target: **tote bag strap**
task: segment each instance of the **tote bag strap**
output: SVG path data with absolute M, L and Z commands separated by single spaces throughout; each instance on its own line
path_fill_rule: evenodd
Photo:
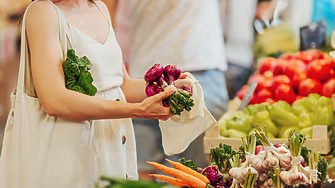
M 27 11 L 32 3 L 37 2 L 35 1 L 31 3 L 30 3 L 27 8 L 25 12 L 22 20 L 21 39 L 21 47 L 20 62 L 18 79 L 17 88 L 18 91 L 22 91 L 28 95 L 33 97 L 37 97 L 35 90 L 35 89 L 32 78 L 31 69 L 29 61 L 29 56 L 28 47 L 26 39 L 26 31 L 25 27 L 26 21 L 26 15 Z M 45 0 L 53 4 L 57 12 L 58 16 L 60 32 L 60 42 L 63 54 L 63 59 L 65 60 L 67 56 L 67 49 L 72 47 L 72 44 L 69 35 L 69 26 L 64 16 L 61 11 L 54 3 L 49 0 Z

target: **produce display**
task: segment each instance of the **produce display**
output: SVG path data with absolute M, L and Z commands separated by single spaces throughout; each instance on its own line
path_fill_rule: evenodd
M 259 104 L 248 105 L 243 111 L 238 111 L 223 121 L 219 123 L 220 135 L 225 137 L 236 138 L 245 137 L 255 128 L 257 124 L 264 126 L 266 125 L 270 138 L 287 138 L 290 132 L 291 131 L 296 130 L 297 132 L 305 134 L 305 138 L 310 139 L 312 138 L 312 125 L 324 125 L 331 126 L 335 124 L 335 118 L 333 110 L 333 102 L 331 98 L 312 93 L 307 96 L 297 100 L 291 105 L 285 101 L 280 100 L 271 104 L 266 102 Z
M 294 131 L 290 132 L 286 143 L 282 143 L 273 145 L 270 141 L 268 136 L 267 127 L 263 129 L 258 125 L 253 134 L 245 138 L 241 137 L 241 145 L 238 151 L 234 150 L 229 145 L 221 144 L 217 147 L 211 149 L 211 161 L 209 166 L 203 169 L 197 167 L 195 163 L 190 160 L 181 159 L 177 162 L 167 160 L 172 164 L 173 168 L 154 162 L 147 162 L 151 165 L 165 173 L 167 175 L 151 174 L 151 175 L 175 187 L 214 188 L 255 188 L 253 187 L 266 188 L 307 187 L 331 187 L 335 186 L 335 182 L 328 179 L 328 162 L 319 152 L 315 152 L 303 146 L 306 139 L 304 135 Z M 140 181 L 136 185 L 135 181 L 125 180 L 118 180 L 102 176 L 101 181 L 109 182 L 103 186 L 96 185 L 97 188 L 118 187 L 164 187 L 166 184 Z
M 164 67 L 160 64 L 156 64 L 146 72 L 144 78 L 147 83 L 146 90 L 146 95 L 149 97 L 161 92 L 170 87 L 175 87 L 174 81 L 178 79 L 181 74 L 181 70 L 177 66 L 173 65 L 168 65 Z M 192 88 L 187 85 L 183 85 L 175 91 L 172 95 L 167 98 L 163 100 L 163 105 L 166 107 L 170 106 L 170 110 L 171 114 L 180 115 L 182 111 L 187 110 L 185 111 L 190 111 L 194 105 L 192 97 L 191 99 L 192 93 Z
M 258 84 L 252 97 L 249 104 L 257 104 L 265 102 L 269 102 L 271 104 L 279 100 L 283 100 L 290 104 L 291 104 L 297 100 L 312 93 L 316 93 L 330 98 L 335 92 L 335 59 L 319 50 L 312 49 L 305 51 L 301 51 L 295 54 L 283 54 L 277 59 L 270 57 L 268 57 L 259 62 L 256 72 L 249 79 L 248 84 L 257 80 Z M 248 85 L 244 85 L 235 96 L 241 99 L 243 98 L 248 88 Z

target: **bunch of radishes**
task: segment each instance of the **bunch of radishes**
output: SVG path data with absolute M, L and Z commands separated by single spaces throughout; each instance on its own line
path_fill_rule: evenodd
M 164 67 L 160 64 L 156 63 L 152 68 L 148 70 L 144 77 L 145 81 L 147 82 L 146 91 L 146 95 L 149 97 L 161 92 L 170 87 L 175 87 L 175 80 L 179 79 L 181 74 L 181 70 L 177 66 L 173 65 L 168 65 Z M 163 100 L 163 105 L 166 107 L 170 107 L 171 114 L 180 115 L 182 111 L 187 110 L 185 111 L 190 111 L 192 106 L 194 106 L 193 99 L 191 99 L 192 93 L 192 88 L 188 85 L 183 85 L 175 91 L 172 95 L 167 98 Z

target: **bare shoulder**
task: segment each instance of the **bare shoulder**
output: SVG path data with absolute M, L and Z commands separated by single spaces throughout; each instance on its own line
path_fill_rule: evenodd
M 110 14 L 107 6 L 103 1 L 99 0 L 98 0 L 96 1 L 95 1 L 99 6 L 106 16 L 108 16 L 108 19 L 110 19 Z
M 57 12 L 54 5 L 51 2 L 47 1 L 36 1 L 31 4 L 27 11 L 26 16 L 26 24 L 28 28 L 31 25 L 38 25 L 41 27 L 45 26 L 49 26 L 53 27 L 58 26 L 58 17 Z

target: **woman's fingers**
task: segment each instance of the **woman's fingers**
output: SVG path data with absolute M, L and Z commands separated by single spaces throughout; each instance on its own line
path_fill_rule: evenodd
M 175 92 L 176 88 L 175 87 L 171 87 L 167 89 L 162 92 L 159 93 L 153 96 L 155 97 L 160 101 L 161 101 L 166 98 L 173 94 Z

